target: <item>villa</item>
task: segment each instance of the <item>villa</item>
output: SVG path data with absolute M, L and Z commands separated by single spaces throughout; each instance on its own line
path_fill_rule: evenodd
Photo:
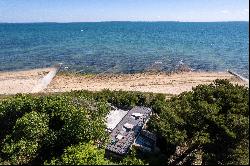
M 107 128 L 110 133 L 111 138 L 111 142 L 107 145 L 106 150 L 106 156 L 108 157 L 110 156 L 118 158 L 125 156 L 129 151 L 132 146 L 133 145 L 139 148 L 143 151 L 153 151 L 156 143 L 156 138 L 153 134 L 148 131 L 147 132 L 144 128 L 146 123 L 149 119 L 152 113 L 152 109 L 145 107 L 134 107 L 125 114 L 121 112 L 119 117 L 114 118 L 120 120 L 117 125 L 113 128 Z M 111 122 L 114 127 L 114 121 L 110 120 L 108 120 L 108 124 Z M 108 119 L 112 118 L 112 114 L 110 114 L 108 118 Z M 118 114 L 113 112 L 113 115 Z

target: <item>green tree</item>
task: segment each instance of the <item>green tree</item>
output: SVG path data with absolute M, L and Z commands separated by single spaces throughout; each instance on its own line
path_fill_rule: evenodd
M 62 155 L 59 159 L 54 159 L 49 162 L 47 161 L 43 164 L 48 165 L 46 164 L 51 165 L 107 165 L 112 163 L 108 160 L 104 158 L 105 153 L 104 149 L 99 149 L 92 143 L 94 142 L 89 142 L 87 143 L 81 143 L 78 145 L 71 146 L 65 149 L 64 153 Z
M 119 164 L 124 165 L 149 165 L 142 160 L 138 158 L 136 151 L 136 149 L 132 148 L 132 149 L 129 155 L 128 155 L 123 159 L 122 160 Z
M 6 157 L 7 155 L 11 164 L 26 164 L 36 157 L 38 149 L 40 148 L 39 144 L 42 139 L 44 136 L 48 131 L 48 117 L 44 114 L 33 111 L 29 113 L 27 113 L 22 117 L 17 120 L 12 133 L 9 135 L 7 135 L 4 141 L 4 145 L 2 151 L 5 155 Z
M 202 149 L 203 153 L 203 162 L 206 164 L 244 164 L 248 163 L 248 152 L 249 136 L 249 129 L 248 88 L 242 86 L 234 85 L 225 80 L 215 80 L 214 84 L 206 85 L 200 85 L 194 88 L 192 92 L 186 92 L 181 94 L 177 97 L 173 97 L 170 101 L 165 102 L 165 106 L 161 106 L 161 110 L 157 116 L 152 117 L 149 126 L 150 130 L 162 135 L 169 144 L 178 145 L 184 145 L 188 146 L 188 150 L 190 153 L 196 149 Z M 240 155 L 244 155 L 244 157 L 239 157 Z

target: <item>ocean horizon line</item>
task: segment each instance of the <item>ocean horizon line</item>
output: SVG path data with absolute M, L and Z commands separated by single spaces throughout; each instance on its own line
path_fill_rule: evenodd
M 38 22 L 40 21 L 34 22 L 0 22 L 0 24 L 37 24 L 50 23 L 55 24 L 55 23 L 59 24 L 76 23 L 108 23 L 117 22 L 126 23 L 130 22 L 134 23 L 138 22 L 147 23 L 155 23 L 159 22 L 166 23 L 164 22 L 169 23 L 228 23 L 233 22 L 231 23 L 240 22 L 249 22 L 249 19 L 248 21 L 244 20 L 240 21 L 233 21 L 235 20 L 229 21 L 143 21 L 137 20 L 139 21 L 81 21 L 65 22 L 48 21 L 44 21 Z

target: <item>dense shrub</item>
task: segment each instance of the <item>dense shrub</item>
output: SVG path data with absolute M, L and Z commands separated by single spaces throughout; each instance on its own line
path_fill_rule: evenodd
M 12 164 L 23 164 L 28 163 L 37 156 L 37 151 L 40 147 L 41 140 L 48 131 L 48 117 L 43 113 L 38 113 L 34 111 L 31 112 L 27 113 L 16 121 L 16 123 L 11 134 L 6 136 L 5 140 L 3 142 L 3 146 L 2 151 L 7 157 L 8 155 L 9 162 Z
M 156 110 L 160 113 L 156 116 L 152 117 L 149 125 L 151 130 L 164 137 L 166 142 L 173 145 L 182 145 L 186 144 L 191 151 L 198 149 L 202 149 L 203 153 L 203 160 L 204 164 L 248 164 L 249 126 L 248 89 L 242 86 L 233 85 L 226 80 L 216 80 L 213 84 L 207 85 L 200 85 L 194 88 L 192 92 L 186 92 L 179 95 L 164 103 L 166 104 L 158 103 L 156 106 Z
M 53 159 L 49 162 L 47 161 L 46 160 L 44 164 L 47 165 L 106 165 L 110 164 L 109 160 L 105 159 L 104 156 L 105 152 L 104 149 L 99 149 L 92 143 L 94 142 L 90 142 L 88 143 L 81 143 L 78 145 L 71 146 L 65 149 L 64 153 L 57 159 Z
M 81 142 L 98 141 L 106 142 L 108 136 L 106 132 L 105 118 L 109 111 L 107 104 L 104 102 L 95 102 L 90 99 L 83 99 L 80 97 L 77 98 L 69 95 L 61 94 L 62 95 L 41 96 L 34 97 L 30 95 L 19 95 L 0 101 L 1 113 L 0 111 L 1 127 L 0 158 L 3 163 L 16 164 L 22 164 L 43 163 L 44 160 L 59 156 L 63 153 L 64 149 L 70 146 L 78 144 Z

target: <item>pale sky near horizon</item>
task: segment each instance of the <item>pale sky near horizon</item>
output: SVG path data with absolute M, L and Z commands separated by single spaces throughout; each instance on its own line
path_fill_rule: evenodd
M 184 21 L 193 22 L 228 21 L 249 21 L 249 0 L 0 0 L 0 22 L 88 22 L 111 21 Z

